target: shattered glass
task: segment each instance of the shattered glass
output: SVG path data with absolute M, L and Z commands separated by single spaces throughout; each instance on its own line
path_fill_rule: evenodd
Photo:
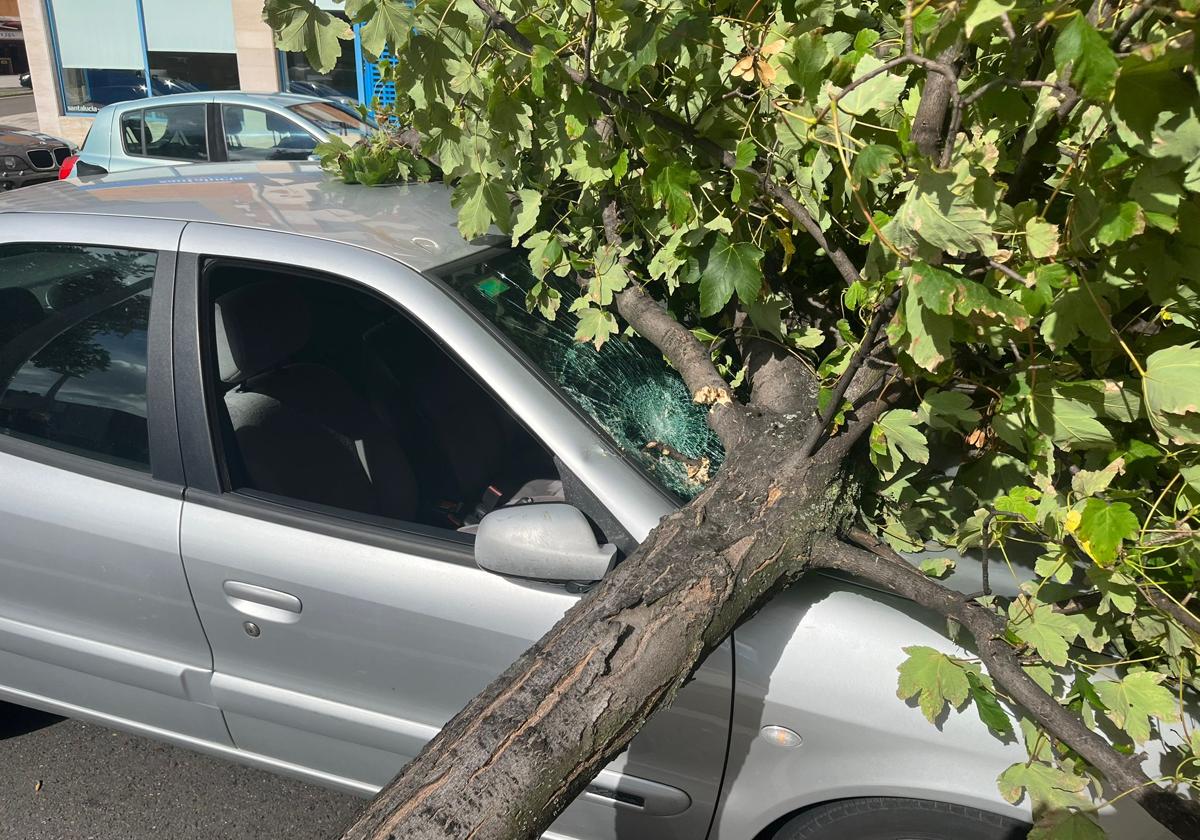
M 556 287 L 563 298 L 555 321 L 526 309 L 526 295 L 536 282 L 523 254 L 513 252 L 458 268 L 442 277 L 475 309 L 495 325 L 553 382 L 610 436 L 620 449 L 648 471 L 662 486 L 686 500 L 697 495 L 725 457 L 720 441 L 705 422 L 706 408 L 694 403 L 682 379 L 652 344 L 638 337 L 613 337 L 598 351 L 592 344 L 575 341 L 576 317 L 567 311 L 577 292 L 563 284 Z

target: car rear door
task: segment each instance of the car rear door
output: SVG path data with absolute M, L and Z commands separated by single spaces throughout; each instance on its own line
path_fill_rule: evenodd
M 607 451 L 589 428 L 459 305 L 423 277 L 380 255 L 307 237 L 206 225 L 189 225 L 183 235 L 176 307 L 176 395 L 189 489 L 183 509 L 181 546 L 194 598 L 214 653 L 213 695 L 239 748 L 321 774 L 329 783 L 370 794 L 391 779 L 457 711 L 548 629 L 579 596 L 560 586 L 521 583 L 484 572 L 474 564 L 470 539 L 452 531 L 433 533 L 252 491 L 232 491 L 218 466 L 214 443 L 219 437 L 211 359 L 207 362 L 201 265 L 210 257 L 278 261 L 273 270 L 307 270 L 366 286 L 396 303 L 429 331 L 462 350 L 461 359 L 520 416 L 537 417 L 528 425 L 599 498 L 618 485 L 645 519 L 627 526 L 642 535 L 669 506 L 648 483 L 620 483 L 628 465 Z M 731 650 L 721 647 L 679 696 L 557 821 L 549 837 L 609 840 L 649 837 L 682 840 L 704 837 L 714 809 L 723 768 L 731 693 Z
M 175 424 L 170 333 L 175 251 L 182 223 L 155 220 L 4 212 L 0 216 L 0 698 L 188 741 L 230 745 L 221 716 L 207 695 L 212 658 L 189 593 L 177 546 L 184 483 Z

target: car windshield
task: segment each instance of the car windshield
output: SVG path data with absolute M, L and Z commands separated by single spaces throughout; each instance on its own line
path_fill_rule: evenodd
M 439 276 L 518 347 L 534 365 L 609 435 L 622 451 L 651 474 L 661 486 L 685 500 L 699 494 L 705 475 L 716 471 L 725 456 L 719 440 L 706 423 L 704 408 L 695 404 L 681 378 L 653 345 L 641 338 L 625 336 L 611 338 L 600 350 L 575 340 L 576 317 L 567 310 L 576 293 L 561 283 L 557 288 L 562 297 L 558 316 L 552 321 L 526 308 L 526 295 L 536 281 L 523 254 L 512 252 L 446 271 Z
M 349 110 L 331 102 L 310 102 L 291 106 L 290 110 L 313 123 L 326 132 L 355 139 L 368 136 L 376 127 Z

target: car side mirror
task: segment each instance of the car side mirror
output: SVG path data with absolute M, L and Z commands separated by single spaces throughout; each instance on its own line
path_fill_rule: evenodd
M 561 583 L 598 581 L 610 570 L 618 549 L 612 544 L 599 545 L 588 519 L 575 507 L 562 503 L 538 503 L 501 508 L 488 513 L 478 525 L 474 552 L 477 565 L 486 570 L 507 576 Z

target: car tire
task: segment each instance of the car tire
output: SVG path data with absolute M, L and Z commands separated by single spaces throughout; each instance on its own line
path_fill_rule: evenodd
M 995 814 L 968 807 L 929 800 L 881 797 L 835 801 L 817 806 L 805 811 L 785 824 L 773 835 L 772 840 L 1024 840 L 1030 830 L 1027 824 Z

